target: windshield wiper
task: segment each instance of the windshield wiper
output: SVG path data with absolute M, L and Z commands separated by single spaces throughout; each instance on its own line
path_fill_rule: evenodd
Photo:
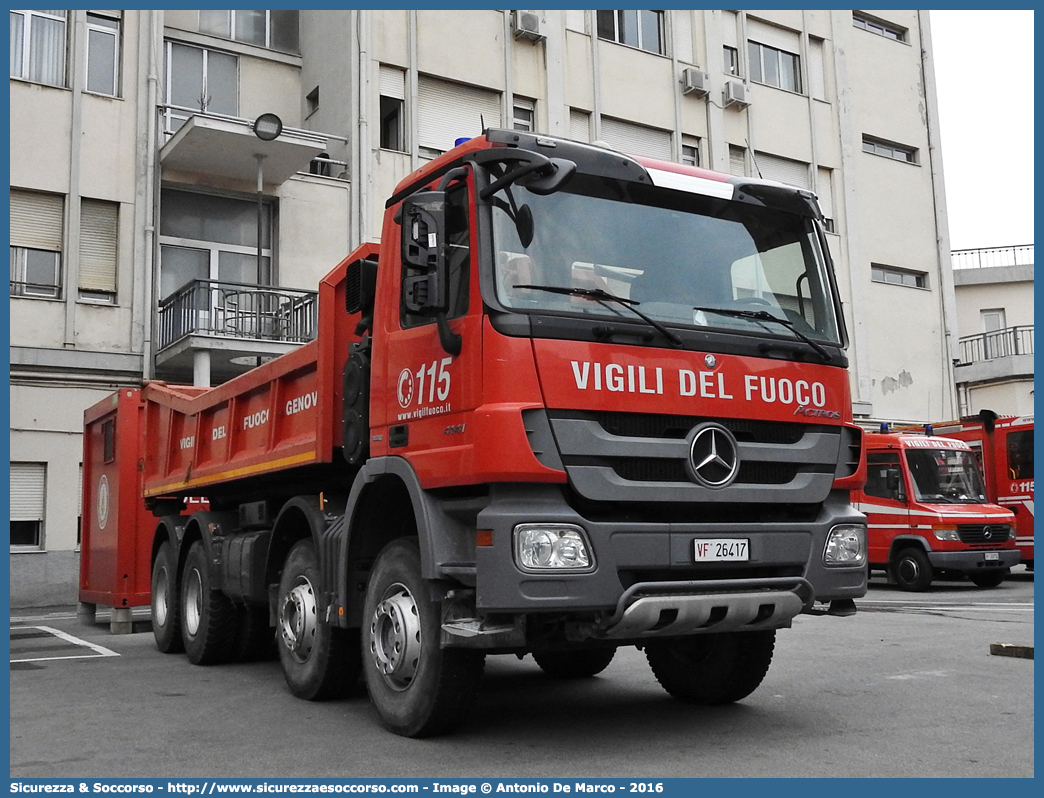
M 684 343 L 679 337 L 663 325 L 640 311 L 635 306 L 640 304 L 638 301 L 619 297 L 602 289 L 592 288 L 551 286 L 543 285 L 513 285 L 517 289 L 525 289 L 540 290 L 552 293 L 586 298 L 595 301 L 608 301 L 615 302 L 628 309 L 663 335 L 669 341 L 676 346 L 680 346 Z
M 759 321 L 769 321 L 777 323 L 789 329 L 795 336 L 808 345 L 822 357 L 826 363 L 831 361 L 831 355 L 820 345 L 797 329 L 791 320 L 778 317 L 764 310 L 753 311 L 727 308 L 695 307 L 694 310 L 699 311 L 716 313 L 722 315 Z

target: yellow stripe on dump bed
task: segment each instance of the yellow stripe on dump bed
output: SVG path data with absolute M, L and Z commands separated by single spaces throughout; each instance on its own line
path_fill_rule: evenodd
M 155 496 L 200 485 L 239 477 L 248 476 L 266 471 L 270 471 L 315 460 L 317 452 L 313 451 L 269 462 L 247 466 L 219 473 L 177 482 L 169 483 L 156 488 L 147 489 L 142 493 L 146 497 Z

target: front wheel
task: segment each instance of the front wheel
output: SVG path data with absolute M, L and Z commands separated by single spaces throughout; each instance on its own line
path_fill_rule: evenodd
M 552 651 L 534 652 L 533 657 L 537 664 L 548 676 L 558 679 L 579 679 L 592 677 L 606 669 L 616 654 L 616 648 L 596 648 L 570 651 Z
M 646 658 L 658 682 L 672 696 L 686 702 L 707 706 L 731 703 L 746 697 L 758 687 L 767 673 L 773 655 L 775 630 L 766 631 L 711 633 L 679 638 L 654 641 L 645 645 Z
M 319 590 L 319 568 L 313 541 L 305 539 L 295 544 L 287 556 L 279 586 L 277 634 L 279 655 L 285 680 L 292 694 L 307 700 L 321 700 L 343 696 L 358 679 L 360 665 L 358 646 L 347 631 L 331 626 L 320 617 Z
M 362 636 L 363 672 L 371 700 L 387 728 L 397 734 L 408 737 L 422 737 L 448 732 L 463 722 L 474 701 L 484 664 L 484 654 L 478 651 L 440 647 L 441 615 L 439 603 L 428 599 L 428 586 L 422 578 L 419 548 L 415 538 L 402 538 L 393 541 L 384 548 L 375 563 L 367 585 Z
M 978 573 L 970 574 L 969 577 L 976 586 L 982 588 L 993 588 L 999 586 L 1004 580 L 1008 573 L 1008 569 L 999 569 Z
M 920 548 L 908 547 L 899 551 L 892 564 L 892 573 L 895 580 L 901 589 L 916 592 L 922 592 L 928 589 L 934 576 L 932 566 L 927 556 Z

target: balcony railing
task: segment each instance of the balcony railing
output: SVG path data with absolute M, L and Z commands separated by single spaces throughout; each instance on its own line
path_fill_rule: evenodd
M 951 263 L 953 269 L 1005 267 L 1024 265 L 1034 265 L 1034 245 L 1029 245 L 998 248 L 990 248 L 957 250 L 951 251 Z
M 1008 327 L 1010 328 L 959 338 L 960 358 L 959 366 L 976 362 L 1020 355 L 1034 355 L 1034 325 Z
M 315 338 L 317 323 L 317 292 L 296 289 L 204 280 L 194 280 L 160 302 L 157 350 L 161 350 L 189 335 L 297 343 L 304 343 Z

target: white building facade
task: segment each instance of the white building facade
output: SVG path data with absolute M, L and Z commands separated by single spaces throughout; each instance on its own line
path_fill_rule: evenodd
M 849 329 L 854 411 L 862 421 L 920 422 L 955 416 L 956 313 L 947 232 L 928 13 L 911 11 L 241 11 L 11 11 L 11 335 L 12 603 L 26 605 L 76 601 L 82 411 L 118 387 L 153 379 L 214 385 L 313 336 L 316 282 L 357 244 L 379 239 L 385 200 L 401 178 L 460 139 L 499 126 L 605 143 L 622 151 L 794 183 L 817 193 L 826 218 Z M 262 140 L 251 123 L 263 114 L 276 114 L 283 127 L 272 140 Z

